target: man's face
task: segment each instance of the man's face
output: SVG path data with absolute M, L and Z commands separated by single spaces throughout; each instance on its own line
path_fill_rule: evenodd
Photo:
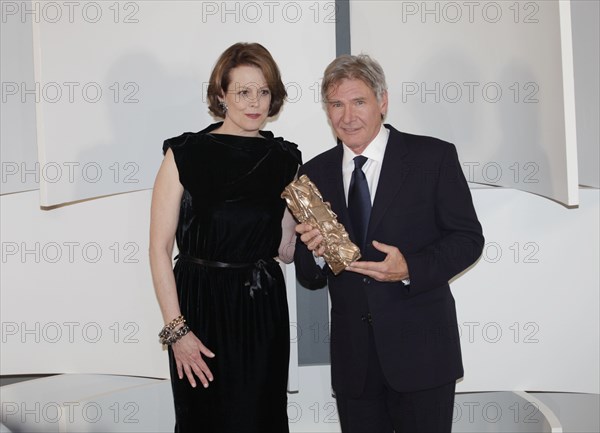
M 338 138 L 357 154 L 361 154 L 378 133 L 381 127 L 382 116 L 387 110 L 387 92 L 383 93 L 380 102 L 371 88 L 360 79 L 345 79 L 330 87 L 327 97 L 326 105 L 329 118 Z

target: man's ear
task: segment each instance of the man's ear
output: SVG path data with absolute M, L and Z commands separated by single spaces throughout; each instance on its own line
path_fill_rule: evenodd
M 388 93 L 386 89 L 381 96 L 381 101 L 379 102 L 380 110 L 382 117 L 382 119 L 386 116 L 388 108 Z

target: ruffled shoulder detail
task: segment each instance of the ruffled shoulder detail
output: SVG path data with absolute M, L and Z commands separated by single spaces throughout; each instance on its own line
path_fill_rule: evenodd
M 302 156 L 297 144 L 290 142 L 286 140 L 281 137 L 274 137 L 272 133 L 268 131 L 261 131 L 261 134 L 267 138 L 268 138 L 274 143 L 282 150 L 290 155 L 298 165 L 302 165 Z
M 164 140 L 162 148 L 163 156 L 167 151 L 170 147 L 174 153 L 178 150 L 185 146 L 186 143 L 191 139 L 193 139 L 196 134 L 191 132 L 187 132 L 180 135 L 181 136 L 174 137 Z
M 179 136 L 170 138 L 165 140 L 163 143 L 162 151 L 163 149 L 163 156 L 169 148 L 173 148 L 172 149 L 175 154 L 179 149 L 183 149 L 187 143 L 192 143 L 196 144 L 201 138 L 206 137 L 206 134 L 222 125 L 222 122 L 218 122 L 210 125 L 206 128 L 198 132 L 185 132 Z

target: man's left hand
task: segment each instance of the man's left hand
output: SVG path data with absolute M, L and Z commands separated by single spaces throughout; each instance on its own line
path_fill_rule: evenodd
M 409 275 L 407 263 L 403 255 L 397 247 L 385 244 L 374 240 L 371 244 L 378 250 L 386 254 L 385 259 L 380 262 L 358 261 L 351 263 L 345 270 L 362 274 L 381 282 L 395 282 L 408 279 Z

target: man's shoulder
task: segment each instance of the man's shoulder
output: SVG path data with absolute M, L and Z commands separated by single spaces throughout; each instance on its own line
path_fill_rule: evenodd
M 439 154 L 443 154 L 449 151 L 453 151 L 455 148 L 454 144 L 436 137 L 432 137 L 427 135 L 412 134 L 407 132 L 400 131 L 388 125 L 384 125 L 390 130 L 390 136 L 388 144 L 399 146 L 403 146 L 409 153 L 424 153 L 430 155 L 438 153 Z
M 438 149 L 443 151 L 454 147 L 452 143 L 436 137 L 408 133 L 397 130 L 393 126 L 385 124 L 386 128 L 390 130 L 390 136 L 389 141 L 392 143 L 402 143 L 411 148 L 416 148 L 426 150 Z
M 340 158 L 340 152 L 341 150 L 338 145 L 314 157 L 305 163 L 302 167 L 303 170 L 308 171 L 315 170 L 333 163 Z

